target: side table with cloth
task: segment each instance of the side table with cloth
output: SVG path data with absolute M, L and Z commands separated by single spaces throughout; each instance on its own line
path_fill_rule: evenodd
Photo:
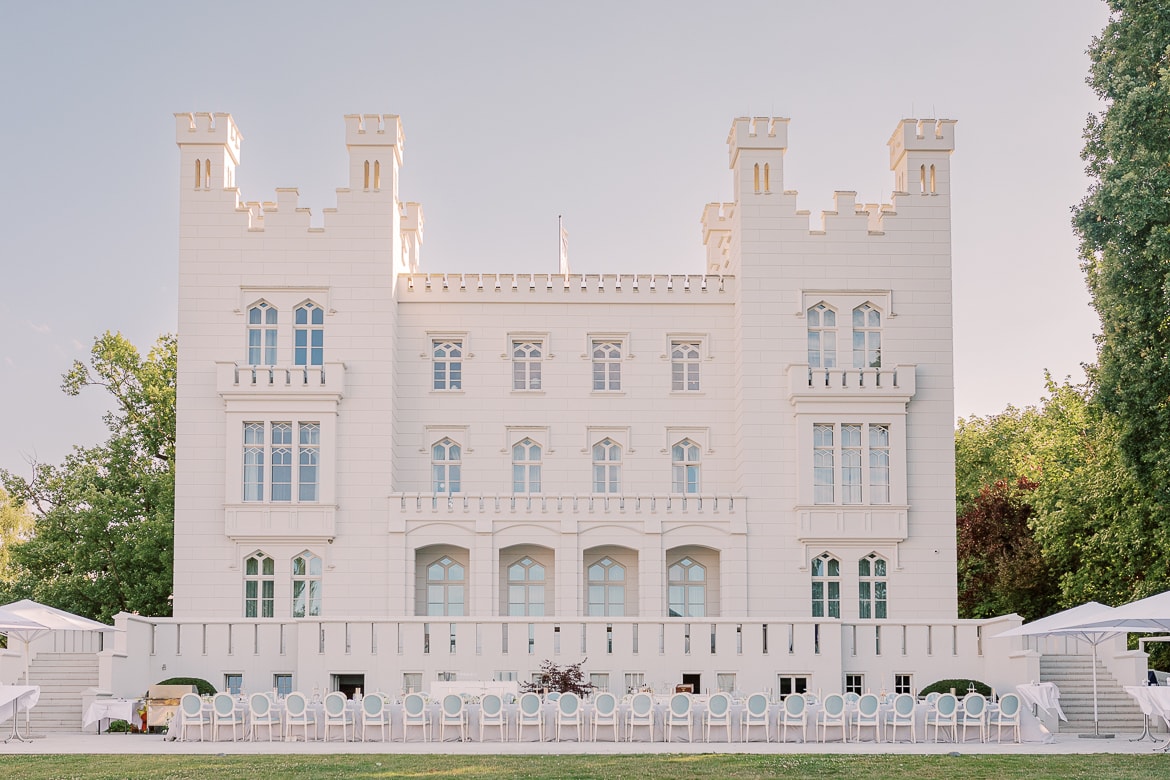
M 0 725 L 12 717 L 13 723 L 11 734 L 5 741 L 6 743 L 14 739 L 20 741 L 28 741 L 28 735 L 20 735 L 19 730 L 19 715 L 22 711 L 26 713 L 38 703 L 40 694 L 40 686 L 0 686 Z
M 122 720 L 132 723 L 135 721 L 140 700 L 102 698 L 92 702 L 86 710 L 83 717 L 83 730 L 97 723 L 99 733 L 101 733 L 101 721 Z
M 1124 690 L 1136 700 L 1143 713 L 1150 718 L 1159 717 L 1170 727 L 1170 687 L 1156 686 L 1125 686 Z M 1170 740 L 1164 745 L 1154 749 L 1165 751 L 1170 750 Z
M 1024 703 L 1030 705 L 1035 705 L 1046 711 L 1057 715 L 1062 721 L 1068 721 L 1059 704 L 1060 693 L 1055 683 L 1045 682 L 1017 685 L 1016 689 Z

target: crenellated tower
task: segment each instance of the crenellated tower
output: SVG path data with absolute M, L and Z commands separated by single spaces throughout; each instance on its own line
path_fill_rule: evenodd
M 895 174 L 895 190 L 902 193 L 929 195 L 950 195 L 949 158 L 954 149 L 954 130 L 955 120 L 943 119 L 902 119 L 888 141 L 890 153 L 890 168 Z
M 346 143 L 349 154 L 349 191 L 361 191 L 397 201 L 398 193 L 398 173 L 401 166 L 404 137 L 400 117 L 393 114 L 349 114 L 344 117 L 346 128 Z
M 747 202 L 754 198 L 783 192 L 783 162 L 788 143 L 787 130 L 789 119 L 781 117 L 739 117 L 734 120 L 728 138 L 729 164 L 734 173 L 734 189 L 737 202 Z
M 180 148 L 181 186 L 184 191 L 197 191 L 201 192 L 220 191 L 235 187 L 235 169 L 239 165 L 242 137 L 230 114 L 222 113 L 197 112 L 193 113 L 175 113 L 176 125 L 176 141 Z

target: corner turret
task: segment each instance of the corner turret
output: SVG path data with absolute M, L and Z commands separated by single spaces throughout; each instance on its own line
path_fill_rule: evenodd
M 739 117 L 734 120 L 727 141 L 729 148 L 729 166 L 734 172 L 735 201 L 739 202 L 745 200 L 783 192 L 783 161 L 788 142 L 787 133 L 788 118 L 778 117 Z
M 902 119 L 888 142 L 890 153 L 890 168 L 895 174 L 895 191 L 910 194 L 934 195 L 949 194 L 949 158 L 954 149 L 954 126 L 957 120 L 943 119 L 911 119 Z
M 404 138 L 400 117 L 393 114 L 348 114 L 344 116 L 346 127 L 346 143 L 349 153 L 349 188 L 351 192 L 367 192 L 373 194 L 385 194 L 397 201 L 398 171 L 402 163 L 402 153 Z
M 183 191 L 220 191 L 235 187 L 235 169 L 240 161 L 242 137 L 229 113 L 196 112 L 192 113 L 175 113 L 176 125 L 176 141 L 181 150 L 181 169 L 180 180 Z

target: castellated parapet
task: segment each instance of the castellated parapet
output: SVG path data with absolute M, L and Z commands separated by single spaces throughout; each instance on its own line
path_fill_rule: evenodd
M 393 146 L 396 150 L 397 163 L 401 166 L 404 141 L 404 134 L 399 114 L 348 114 L 344 116 L 346 128 L 346 147 L 363 146 Z
M 194 112 L 196 113 L 175 113 L 176 125 L 176 141 L 179 145 L 198 144 L 221 145 L 225 147 L 235 164 L 239 165 L 242 137 L 231 115 L 227 113 Z
M 788 147 L 788 117 L 739 117 L 734 120 L 728 137 L 729 153 L 729 167 L 735 167 L 738 153 L 741 149 L 784 150 Z

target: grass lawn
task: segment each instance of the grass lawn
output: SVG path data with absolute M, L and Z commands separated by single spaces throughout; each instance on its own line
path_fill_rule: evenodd
M 964 780 L 1021 778 L 1028 780 L 1082 778 L 1101 780 L 1170 777 L 1170 755 L 1111 755 L 1008 756 L 990 755 L 935 756 L 896 756 L 752 755 L 701 754 L 693 755 L 575 756 L 332 755 L 328 756 L 277 755 L 251 756 L 84 755 L 8 756 L 2 762 L 3 776 L 25 780 L 84 778 L 192 778 L 222 780 L 237 778 L 465 778 L 632 778 L 639 780 L 694 778 L 907 778 L 937 778 L 941 780 Z

